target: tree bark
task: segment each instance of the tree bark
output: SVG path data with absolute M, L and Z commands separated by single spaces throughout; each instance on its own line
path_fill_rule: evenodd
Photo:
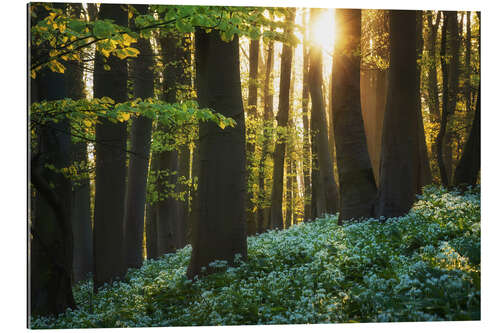
M 361 58 L 359 53 L 361 33 L 361 10 L 349 10 L 337 9 L 335 19 L 337 36 L 334 56 L 332 94 L 333 98 L 332 113 L 334 128 L 340 191 L 340 210 L 339 223 L 348 220 L 374 216 L 374 207 L 377 194 L 377 190 L 368 151 L 361 109 L 360 84 L 360 68 Z
M 317 216 L 323 215 L 324 213 L 333 214 L 338 211 L 338 201 L 337 186 L 334 178 L 333 169 L 328 138 L 328 131 L 325 114 L 324 100 L 322 90 L 322 59 L 321 48 L 317 45 L 312 45 L 310 51 L 309 85 L 310 95 L 312 103 L 311 114 L 311 123 L 313 154 L 316 153 L 313 158 L 318 160 L 319 172 L 319 182 L 316 182 L 316 186 L 320 185 L 324 190 L 316 193 L 320 196 L 324 196 L 325 207 L 318 206 Z M 321 9 L 311 9 L 311 21 L 314 21 L 320 14 Z
M 96 290 L 105 283 L 111 283 L 114 279 L 119 278 L 124 274 L 123 253 L 123 222 L 125 203 L 126 175 L 126 147 L 127 131 L 126 122 L 114 123 L 102 117 L 96 127 L 96 158 L 94 226 L 93 238 L 94 252 L 94 289 Z M 106 60 L 110 68 L 109 72 L 104 69 L 104 57 L 97 53 L 94 68 L 94 98 L 100 98 L 106 96 L 111 98 L 117 103 L 127 101 L 127 62 L 112 55 Z M 116 24 L 127 26 L 128 22 L 127 13 L 119 5 L 111 4 L 102 4 L 98 15 L 99 19 L 112 19 Z
M 255 122 L 257 119 L 257 108 L 258 86 L 259 57 L 260 39 L 250 40 L 249 61 L 249 84 L 248 91 L 247 126 L 246 125 L 247 132 L 246 136 L 247 140 L 247 186 L 248 190 L 247 197 L 247 225 L 248 235 L 253 235 L 257 233 L 256 216 L 252 197 L 255 193 L 252 189 L 252 183 L 254 180 L 253 172 L 256 167 L 255 152 L 256 128 Z
M 245 207 L 246 198 L 245 169 L 246 163 L 245 140 L 245 122 L 240 80 L 239 59 L 239 42 L 237 34 L 230 42 L 223 42 L 218 30 L 208 33 L 199 28 L 195 34 L 195 51 L 198 101 L 201 107 L 210 107 L 215 111 L 236 121 L 236 127 L 223 129 L 212 123 L 201 123 L 200 128 L 200 167 L 198 217 L 194 222 L 191 260 L 186 275 L 191 278 L 202 273 L 201 268 L 216 260 L 225 260 L 232 264 L 236 254 L 240 254 L 244 260 L 247 256 Z
M 450 12 L 446 12 L 446 16 L 448 20 L 448 27 L 447 31 L 448 35 L 446 47 L 448 50 L 449 59 L 447 59 L 448 73 L 448 101 L 447 105 L 448 109 L 448 120 L 454 115 L 458 99 L 459 71 L 459 45 L 460 47 L 458 24 L 458 19 L 456 10 Z M 449 132 L 453 129 L 448 127 L 444 135 L 443 150 L 443 157 L 448 180 L 453 179 L 453 173 L 454 159 L 452 151 L 454 138 L 452 133 Z
M 383 128 L 381 162 L 380 170 L 379 205 L 378 215 L 386 217 L 400 216 L 406 214 L 415 200 L 418 174 L 418 146 L 417 123 L 417 93 L 416 15 L 416 11 L 406 11 L 390 10 L 390 55 L 389 84 L 387 102 Z
M 262 152 L 259 162 L 258 171 L 258 183 L 259 187 L 258 198 L 257 221 L 257 232 L 260 233 L 264 232 L 269 226 L 269 208 L 267 204 L 267 189 L 265 175 L 265 168 L 266 160 L 270 154 L 273 134 L 273 94 L 271 89 L 271 85 L 273 80 L 274 54 L 274 43 L 271 39 L 268 43 L 268 49 L 266 63 L 265 75 L 263 91 L 264 99 L 264 122 Z
M 442 74 L 443 80 L 442 107 L 440 127 L 436 140 L 438 166 L 439 168 L 442 185 L 446 187 L 449 185 L 449 179 L 445 160 L 443 154 L 443 148 L 447 125 L 449 112 L 448 102 L 449 104 L 449 82 L 448 67 L 446 64 L 446 47 L 448 19 L 449 12 L 444 12 L 442 31 L 441 48 L 440 55 Z
M 31 156 L 30 181 L 36 191 L 35 202 L 36 208 L 30 228 L 29 257 L 29 311 L 30 315 L 56 315 L 63 312 L 68 308 L 75 308 L 75 303 L 71 289 L 73 264 L 73 233 L 71 219 L 72 189 L 70 180 L 63 175 L 46 167 L 47 164 L 53 165 L 57 170 L 70 166 L 70 156 L 71 142 L 69 121 L 65 120 L 57 122 L 47 121 L 38 129 L 38 153 Z M 36 82 L 38 86 L 38 97 L 42 100 L 50 101 L 57 100 L 67 97 L 65 83 L 65 74 L 54 73 L 47 70 L 42 70 Z
M 458 186 L 461 185 L 475 185 L 477 182 L 480 169 L 481 157 L 481 146 L 480 142 L 481 138 L 480 132 L 481 108 L 480 99 L 481 89 L 479 83 L 477 100 L 475 108 L 475 113 L 472 128 L 467 141 L 462 155 L 458 163 L 455 173 L 454 184 Z M 466 65 L 470 67 L 470 41 L 470 11 L 467 14 L 467 39 L 468 57 L 466 54 Z M 478 39 L 479 59 L 481 58 L 481 52 L 480 39 Z M 480 14 L 478 13 L 479 25 L 480 23 Z M 467 69 L 469 74 L 470 68 Z M 466 91 L 470 94 L 469 90 Z
M 149 201 L 146 206 L 146 243 L 147 259 L 156 259 L 159 255 L 158 246 L 157 215 L 157 202 L 153 202 Z M 155 178 L 158 172 L 158 154 L 152 154 L 151 160 L 151 164 L 148 176 L 148 187 L 150 188 L 154 187 Z
M 303 221 L 308 221 L 312 218 L 311 210 L 311 140 L 310 135 L 309 108 L 308 70 L 309 62 L 309 56 L 307 50 L 307 35 L 304 31 L 303 49 L 302 52 L 303 56 L 302 79 L 302 111 L 303 133 L 302 156 L 303 160 L 302 171 L 303 169 L 304 189 L 304 214 Z M 307 30 L 306 21 L 306 15 L 304 12 L 303 17 L 303 25 Z
M 421 96 L 421 66 L 423 43 L 422 26 L 423 28 L 423 16 L 422 11 L 417 11 L 417 58 L 418 56 L 417 65 L 417 117 L 418 149 L 418 168 L 417 191 L 420 195 L 423 186 L 430 184 L 432 179 L 428 154 L 422 113 Z
M 30 151 L 30 167 L 28 171 L 30 178 L 30 192 L 34 192 L 34 203 L 36 207 L 29 227 L 28 244 L 28 267 L 29 271 L 28 292 L 28 316 L 41 315 L 56 315 L 63 312 L 67 309 L 76 307 L 72 292 L 73 248 L 73 235 L 71 214 L 72 202 L 72 192 L 71 181 L 62 174 L 47 167 L 49 164 L 59 170 L 70 165 L 71 148 L 70 125 L 69 120 L 53 121 L 47 118 L 45 122 L 37 124 L 36 132 L 38 141 L 36 151 Z M 61 74 L 42 69 L 35 80 L 30 79 L 30 105 L 35 102 L 59 100 L 68 96 L 68 73 Z M 30 59 L 45 55 L 45 44 L 28 50 Z M 49 14 L 45 11 L 35 9 L 38 17 L 29 17 L 31 24 L 35 24 Z M 55 4 L 60 8 L 65 8 L 63 4 Z
M 151 141 L 152 125 L 152 119 L 142 116 L 138 116 L 132 120 L 131 137 L 131 150 L 133 153 L 129 155 L 128 180 L 126 192 L 126 201 L 124 221 L 124 252 L 125 268 L 139 268 L 143 262 L 143 245 L 144 223 L 147 178 L 149 163 Z M 139 38 L 137 43 L 134 47 L 138 49 L 140 53 L 138 57 L 132 60 L 133 92 L 135 98 L 139 98 L 146 99 L 154 96 L 154 81 L 153 66 L 152 49 L 149 39 Z M 148 12 L 148 5 L 136 5 L 135 8 L 141 16 Z
M 286 137 L 277 139 L 274 154 L 273 183 L 271 197 L 271 209 L 270 226 L 274 229 L 283 229 L 284 225 L 283 216 L 283 191 L 284 169 L 284 164 L 286 148 Z M 276 116 L 278 127 L 287 128 L 289 115 L 290 93 L 291 69 L 293 54 L 293 49 L 291 45 L 283 43 L 283 47 L 281 59 L 280 86 L 278 112 Z M 290 9 L 286 19 L 287 24 L 291 25 L 295 18 L 295 9 Z M 285 29 L 285 34 L 291 33 L 290 27 Z

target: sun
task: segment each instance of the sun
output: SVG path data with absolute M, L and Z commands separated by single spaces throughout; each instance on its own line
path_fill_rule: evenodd
M 314 22 L 312 24 L 310 35 L 311 41 L 315 44 L 321 46 L 324 50 L 328 52 L 332 52 L 335 40 L 335 17 L 333 9 L 324 9 Z

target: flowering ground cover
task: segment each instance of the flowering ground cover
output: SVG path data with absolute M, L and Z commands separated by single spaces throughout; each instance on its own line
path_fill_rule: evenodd
M 463 193 L 428 186 L 407 216 L 383 220 L 369 219 L 337 226 L 337 216 L 330 216 L 297 225 L 283 231 L 269 231 L 260 235 L 248 238 L 248 260 L 230 268 L 222 261 L 211 263 L 219 272 L 189 281 L 185 276 L 191 250 L 190 246 L 156 260 L 148 260 L 139 270 L 130 270 L 124 281 L 103 287 L 94 296 L 90 280 L 74 287 L 77 309 L 67 311 L 56 318 L 31 318 L 32 328 L 172 326 L 270 324 L 455 320 L 480 320 L 480 187 L 469 189 Z

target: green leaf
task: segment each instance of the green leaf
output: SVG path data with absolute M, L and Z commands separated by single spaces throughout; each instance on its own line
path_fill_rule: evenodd
M 105 21 L 99 20 L 94 23 L 93 31 L 94 35 L 98 38 L 110 38 L 115 31 L 113 24 L 108 21 Z
M 86 23 L 82 21 L 78 20 L 71 20 L 68 25 L 69 29 L 78 33 L 82 33 L 86 26 Z

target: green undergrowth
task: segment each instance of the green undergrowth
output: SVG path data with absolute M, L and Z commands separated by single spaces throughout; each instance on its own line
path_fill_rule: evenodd
M 124 281 L 103 287 L 96 295 L 91 296 L 92 285 L 89 281 L 76 286 L 74 292 L 78 307 L 55 318 L 32 318 L 32 328 L 171 326 L 270 324 L 452 320 L 480 320 L 480 188 L 471 188 L 463 193 L 428 187 L 410 212 L 404 217 L 387 219 L 383 223 L 374 218 L 337 227 L 337 216 L 329 216 L 282 231 L 270 231 L 248 239 L 248 260 L 231 267 L 220 261 L 211 264 L 219 268 L 219 272 L 199 279 L 188 280 L 185 276 L 191 250 L 190 246 L 156 260 L 147 260 L 141 269 L 129 271 Z

